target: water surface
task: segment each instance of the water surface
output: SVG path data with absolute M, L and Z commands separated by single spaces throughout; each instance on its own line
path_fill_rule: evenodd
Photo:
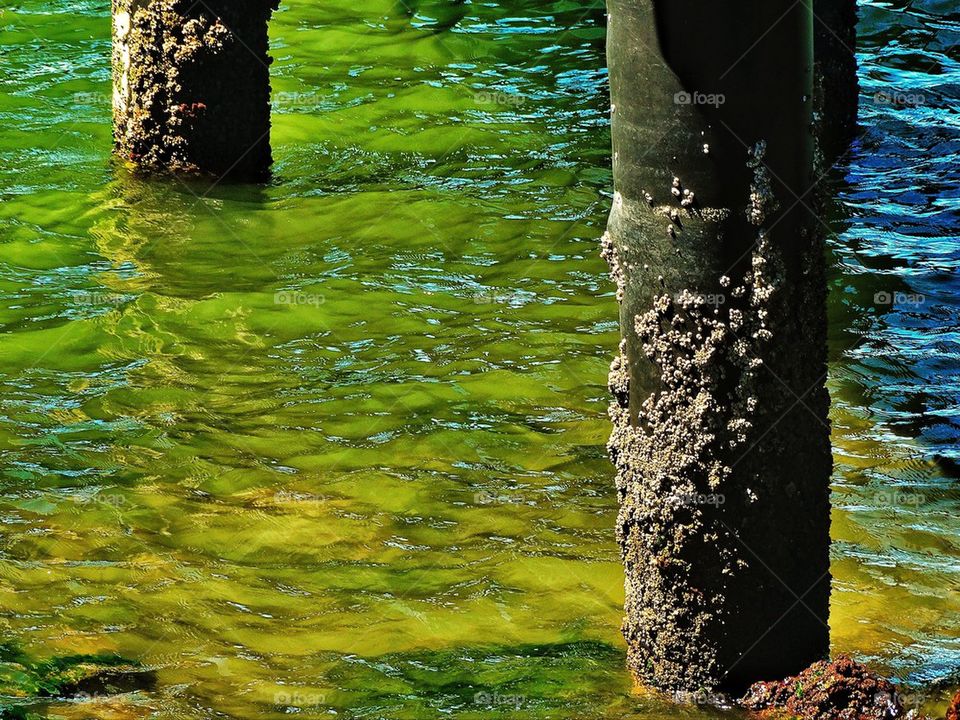
M 125 716 L 181 719 L 304 717 L 381 718 L 707 718 L 715 711 L 672 708 L 632 694 L 619 633 L 623 580 L 613 537 L 616 498 L 606 457 L 606 371 L 618 340 L 615 299 L 597 248 L 610 200 L 603 3 L 563 0 L 471 2 L 364 0 L 285 3 L 272 25 L 276 180 L 264 188 L 140 181 L 110 161 L 109 6 L 101 0 L 26 0 L 0 12 L 0 124 L 0 468 L 0 629 L 34 655 L 112 651 L 157 668 L 158 688 L 122 698 Z M 833 644 L 912 684 L 955 676 L 960 668 L 960 570 L 958 466 L 958 215 L 960 211 L 958 22 L 947 0 L 862 5 L 863 137 L 845 159 L 830 210 L 833 423 L 836 450 Z M 36 712 L 87 718 L 80 706 L 59 703 Z M 876 101 L 877 92 L 924 95 L 911 104 Z

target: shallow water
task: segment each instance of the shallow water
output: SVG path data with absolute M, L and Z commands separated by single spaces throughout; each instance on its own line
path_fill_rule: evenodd
M 157 668 L 158 688 L 125 698 L 133 715 L 169 718 L 332 716 L 351 718 L 623 718 L 712 717 L 716 711 L 676 709 L 631 694 L 618 632 L 623 582 L 613 535 L 615 501 L 606 443 L 606 370 L 617 341 L 615 301 L 598 248 L 610 196 L 601 2 L 510 0 L 463 4 L 369 0 L 286 3 L 273 22 L 276 179 L 265 188 L 138 181 L 109 162 L 109 7 L 100 0 L 26 0 L 0 13 L 0 356 L 2 360 L 0 610 L 1 633 L 37 655 L 115 651 Z M 911 684 L 958 676 L 960 665 L 960 567 L 958 467 L 958 216 L 960 212 L 958 23 L 947 0 L 862 5 L 863 137 L 846 157 L 830 211 L 833 423 L 836 452 L 833 643 Z M 79 718 L 77 707 L 58 703 L 49 712 Z

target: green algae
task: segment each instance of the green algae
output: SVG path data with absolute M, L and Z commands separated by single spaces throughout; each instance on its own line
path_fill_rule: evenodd
M 31 657 L 13 643 L 0 643 L 0 717 L 31 717 L 30 707 L 47 704 L 53 700 L 76 699 L 153 689 L 155 678 L 153 672 L 115 654 L 79 654 L 40 659 Z

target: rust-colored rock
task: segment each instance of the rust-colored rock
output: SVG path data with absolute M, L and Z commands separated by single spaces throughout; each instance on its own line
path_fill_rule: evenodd
M 947 711 L 945 720 L 960 720 L 960 691 L 958 691 L 954 697 Z
M 754 683 L 740 702 L 747 709 L 761 712 L 761 716 L 769 718 L 792 717 L 808 720 L 887 720 L 904 716 L 904 710 L 895 686 L 887 680 L 873 673 L 861 664 L 844 655 L 830 662 L 824 661 L 816 663 L 800 674 L 780 681 Z

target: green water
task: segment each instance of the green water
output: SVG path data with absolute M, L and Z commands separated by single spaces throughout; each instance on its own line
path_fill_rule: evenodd
M 272 718 L 281 716 L 363 718 L 707 718 L 717 711 L 675 708 L 632 692 L 619 633 L 623 581 L 614 541 L 615 495 L 607 459 L 606 371 L 618 339 L 615 299 L 597 248 L 610 197 L 602 3 L 561 0 L 285 2 L 272 25 L 276 180 L 265 188 L 138 180 L 110 162 L 109 7 L 101 0 L 26 0 L 0 11 L 0 398 L 0 518 L 0 632 L 37 657 L 112 651 L 156 669 L 157 687 L 115 699 L 32 706 L 51 717 Z M 941 273 L 957 264 L 955 206 L 911 234 L 885 195 L 891 176 L 870 177 L 901 145 L 871 149 L 868 138 L 855 150 L 831 211 L 834 421 L 836 446 L 834 644 L 911 683 L 950 677 L 960 668 L 960 550 L 956 474 L 956 301 Z M 910 69 L 908 61 L 883 55 L 904 14 L 867 4 L 865 82 Z M 955 118 L 888 117 L 892 109 L 869 107 L 884 138 L 910 137 L 923 122 L 947 137 L 909 147 L 915 154 L 960 143 Z M 953 38 L 948 6 L 931 0 L 912 9 L 916 43 Z M 917 289 L 926 262 L 935 272 L 923 311 L 869 308 L 875 291 Z M 945 84 L 956 92 L 957 63 L 944 54 Z

